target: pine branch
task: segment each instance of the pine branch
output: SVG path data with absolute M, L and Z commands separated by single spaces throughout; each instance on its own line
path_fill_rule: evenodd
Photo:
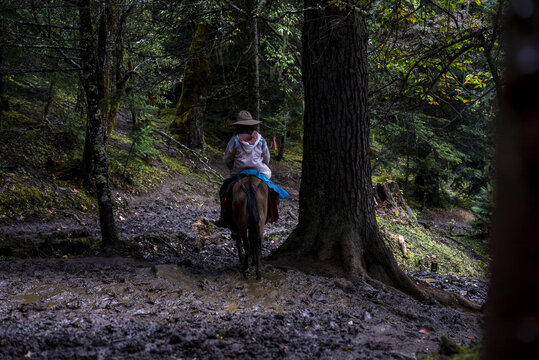
M 19 70 L 17 69 L 11 70 L 7 68 L 2 68 L 0 69 L 0 73 L 15 75 L 19 74 L 36 73 L 43 73 L 64 72 L 77 72 L 81 70 L 80 66 L 79 68 L 49 69 L 33 69 Z
M 84 49 L 74 47 L 55 45 L 48 45 L 32 44 L 26 45 L 28 44 L 3 44 L 2 46 L 6 47 L 17 48 L 30 48 L 43 49 L 62 50 L 66 50 L 81 51 Z
M 0 21 L 3 21 L 10 22 L 18 24 L 31 26 L 36 27 L 52 28 L 56 29 L 69 30 L 76 30 L 76 31 L 80 30 L 78 27 L 64 26 L 48 24 L 44 24 L 28 22 L 19 20 L 0 17 Z

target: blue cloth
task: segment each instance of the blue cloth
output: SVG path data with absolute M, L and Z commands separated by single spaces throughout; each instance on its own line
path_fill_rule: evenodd
M 273 190 L 279 195 L 279 199 L 284 199 L 290 197 L 290 195 L 283 189 L 276 185 L 268 178 L 264 175 L 258 170 L 254 169 L 246 169 L 248 170 L 244 170 L 237 174 L 237 178 L 240 179 L 246 176 L 254 175 L 255 176 L 262 180 L 267 184 L 269 188 Z

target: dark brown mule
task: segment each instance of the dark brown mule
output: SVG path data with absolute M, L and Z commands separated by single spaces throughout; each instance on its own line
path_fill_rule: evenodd
M 264 227 L 268 213 L 268 194 L 269 190 L 267 184 L 255 176 L 246 176 L 237 181 L 234 185 L 232 191 L 232 209 L 230 227 L 232 234 L 232 238 L 236 240 L 236 244 L 243 275 L 245 278 L 248 267 L 249 256 L 251 256 L 252 262 L 256 267 L 256 279 L 260 279 L 260 261 L 262 242 L 264 235 Z

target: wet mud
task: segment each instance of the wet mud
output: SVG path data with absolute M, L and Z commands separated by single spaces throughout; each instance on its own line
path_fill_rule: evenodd
M 153 358 L 159 359 L 280 358 L 326 358 L 413 359 L 436 350 L 441 336 L 447 336 L 462 344 L 467 344 L 481 337 L 481 318 L 432 304 L 421 304 L 405 296 L 369 282 L 354 284 L 345 279 L 326 278 L 264 265 L 262 280 L 256 281 L 252 275 L 246 280 L 242 279 L 234 260 L 227 266 L 212 267 L 212 256 L 201 255 L 200 264 L 185 265 L 186 259 L 168 259 L 164 262 L 118 258 L 38 259 L 4 262 L 0 271 L 0 356 L 4 359 L 40 358 L 59 359 L 87 358 L 92 359 L 130 359 Z
M 463 345 L 476 342 L 482 335 L 482 315 L 464 313 L 435 303 L 423 304 L 371 281 L 353 283 L 346 279 L 325 277 L 277 267 L 263 260 L 262 280 L 256 282 L 252 271 L 246 280 L 241 276 L 236 251 L 227 230 L 213 227 L 211 220 L 218 218 L 218 206 L 213 188 L 194 196 L 179 185 L 171 185 L 144 196 L 116 194 L 118 203 L 123 203 L 116 213 L 122 237 L 133 242 L 139 249 L 137 258 L 74 257 L 68 254 L 62 258 L 35 258 L 0 261 L 0 359 L 192 359 L 414 359 L 437 350 L 440 338 L 446 336 Z M 83 231 L 90 236 L 97 233 L 97 219 L 78 214 L 77 218 L 44 223 L 36 220 L 13 224 L 5 221 L 0 225 L 5 237 L 29 239 L 37 244 L 44 240 L 41 234 Z M 296 224 L 293 214 L 297 213 L 297 193 L 292 193 L 292 198 L 280 203 L 281 221 L 267 226 L 263 252 L 268 255 Z M 482 303 L 486 298 L 486 283 L 469 279 L 443 277 L 435 274 L 421 273 L 416 277 L 434 286 L 450 286 L 453 290 Z

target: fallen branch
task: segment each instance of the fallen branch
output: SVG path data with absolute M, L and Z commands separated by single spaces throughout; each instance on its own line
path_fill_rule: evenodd
M 202 156 L 196 151 L 188 147 L 170 135 L 162 131 L 157 129 L 153 129 L 153 131 L 162 136 L 166 138 L 179 146 L 183 149 L 188 151 L 193 154 L 202 165 L 203 165 L 204 169 L 203 169 L 205 173 L 209 172 L 211 174 L 221 181 L 220 182 L 216 182 L 209 179 L 211 182 L 220 184 L 224 178 L 218 173 L 214 170 L 208 165 L 208 159 Z
M 143 239 L 153 244 L 159 243 L 159 244 L 163 245 L 171 251 L 178 257 L 182 256 L 181 255 L 177 250 L 176 248 L 175 248 L 170 244 L 164 240 L 158 237 L 154 236 L 147 236 Z
M 288 210 L 287 213 L 292 219 L 297 221 L 298 219 L 296 215 L 290 210 Z

